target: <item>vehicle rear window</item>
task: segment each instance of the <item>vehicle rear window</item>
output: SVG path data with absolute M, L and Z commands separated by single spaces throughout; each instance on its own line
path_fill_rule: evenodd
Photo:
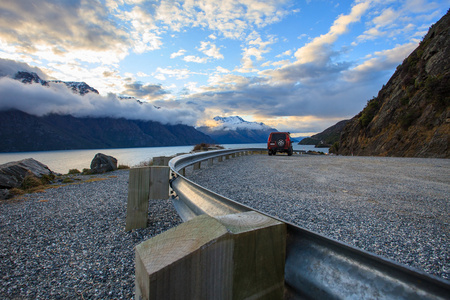
M 271 141 L 276 141 L 280 139 L 285 139 L 286 135 L 282 133 L 274 133 L 276 134 L 272 134 L 271 139 Z

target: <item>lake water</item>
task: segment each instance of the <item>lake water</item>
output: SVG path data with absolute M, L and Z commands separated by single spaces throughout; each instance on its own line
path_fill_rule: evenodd
M 180 153 L 188 153 L 193 149 L 193 145 L 187 146 L 157 147 L 133 148 L 107 149 L 71 150 L 45 151 L 31 152 L 0 153 L 0 164 L 24 159 L 28 158 L 32 158 L 48 166 L 52 171 L 65 174 L 71 169 L 76 169 L 81 170 L 85 168 L 90 168 L 90 164 L 96 153 L 103 153 L 114 157 L 118 160 L 118 164 L 133 166 L 137 165 L 142 162 L 151 160 L 153 157 L 162 156 L 171 156 Z M 266 149 L 267 143 L 258 143 L 256 144 L 227 144 L 221 145 L 228 149 L 251 148 L 261 148 Z M 294 144 L 294 150 L 310 150 L 328 153 L 328 148 L 314 148 L 314 146 L 304 145 L 300 145 Z

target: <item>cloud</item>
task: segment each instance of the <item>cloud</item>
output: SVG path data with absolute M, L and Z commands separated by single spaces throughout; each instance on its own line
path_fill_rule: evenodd
M 209 57 L 211 57 L 217 59 L 224 59 L 224 57 L 220 52 L 219 48 L 217 48 L 217 46 L 211 42 L 207 41 L 207 42 L 202 41 L 199 50 L 200 51 Z
M 191 55 L 188 55 L 183 58 L 184 61 L 189 62 L 202 63 L 206 63 L 208 61 L 208 57 L 203 57 L 203 58 Z
M 395 48 L 382 51 L 378 51 L 373 54 L 376 56 L 367 60 L 355 67 L 344 72 L 343 73 L 346 80 L 350 82 L 359 82 L 371 80 L 375 77 L 379 77 L 379 72 L 384 72 L 387 70 L 391 70 L 394 68 L 418 46 L 418 42 L 413 42 L 401 45 L 397 45 Z
M 155 20 L 164 24 L 174 31 L 181 31 L 182 28 L 191 27 L 198 27 L 205 28 L 220 33 L 227 38 L 237 39 L 245 36 L 245 32 L 254 27 L 261 28 L 279 21 L 286 15 L 292 13 L 284 7 L 288 0 L 275 1 L 257 0 L 246 0 L 242 1 L 238 0 L 211 1 L 207 0 L 179 2 L 179 1 L 163 1 L 156 7 L 147 8 L 148 13 L 155 16 Z
M 0 40 L 9 45 L 13 45 L 15 52 L 26 53 L 50 60 L 67 61 L 74 58 L 80 60 L 100 62 L 117 62 L 126 55 L 129 41 L 126 32 L 117 27 L 107 16 L 107 12 L 100 2 L 92 1 L 58 1 L 44 0 L 35 5 L 26 0 L 6 0 L 0 2 L 0 9 L 2 16 L 0 20 Z
M 6 76 L 13 77 L 19 71 L 23 71 L 36 73 L 41 79 L 47 79 L 47 77 L 40 69 L 36 67 L 32 67 L 25 63 L 19 62 L 12 60 L 4 59 L 0 58 L 0 77 Z
M 163 89 L 161 85 L 149 84 L 144 84 L 139 82 L 135 82 L 133 83 L 125 84 L 124 86 L 125 90 L 121 94 L 129 95 L 143 99 L 148 100 L 157 100 L 163 98 L 166 94 L 170 93 L 169 92 Z
M 191 108 L 188 109 L 181 107 L 170 109 L 163 107 L 159 109 L 155 108 L 152 104 L 140 104 L 135 100 L 132 99 L 122 100 L 111 94 L 104 96 L 92 93 L 82 96 L 75 94 L 62 83 L 58 84 L 51 84 L 50 88 L 37 84 L 24 84 L 19 81 L 4 76 L 0 80 L 0 110 L 17 109 L 33 115 L 42 116 L 50 113 L 63 114 L 68 114 L 78 117 L 107 117 L 157 121 L 162 123 L 194 125 L 199 117 L 199 112 Z M 161 89 L 157 87 L 135 85 L 134 90 L 137 91 L 151 93 L 161 93 Z
M 158 67 L 155 72 L 155 73 L 151 74 L 155 77 L 159 76 L 163 76 L 165 80 L 165 75 L 171 77 L 173 77 L 177 79 L 187 79 L 193 72 L 188 69 L 180 69 L 164 68 Z
M 339 36 L 347 32 L 350 24 L 356 22 L 360 21 L 361 17 L 368 9 L 370 5 L 370 1 L 366 1 L 357 4 L 352 7 L 350 14 L 340 16 L 336 19 L 328 32 L 313 39 L 312 41 L 296 51 L 295 56 L 299 63 L 315 63 L 324 64 L 328 62 L 333 53 L 330 46 L 337 40 Z
M 173 58 L 171 59 L 181 56 L 183 56 L 186 51 L 187 50 L 181 49 L 180 50 L 171 54 L 170 58 Z

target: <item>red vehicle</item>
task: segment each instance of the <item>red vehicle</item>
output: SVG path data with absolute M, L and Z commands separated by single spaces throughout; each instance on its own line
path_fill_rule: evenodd
M 291 140 L 290 133 L 288 132 L 273 132 L 269 135 L 267 147 L 269 156 L 270 155 L 276 155 L 277 152 L 286 153 L 290 156 L 293 154 L 293 148 Z

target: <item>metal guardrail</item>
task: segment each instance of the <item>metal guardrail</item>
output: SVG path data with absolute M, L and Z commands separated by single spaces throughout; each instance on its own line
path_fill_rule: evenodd
M 437 299 L 450 299 L 450 282 L 389 260 L 354 247 L 307 230 L 259 211 L 258 212 L 287 224 L 287 234 L 285 277 L 286 299 Z M 177 195 L 173 199 L 175 207 L 181 218 L 185 221 L 202 214 L 213 216 L 225 215 L 253 210 L 258 211 L 217 194 L 189 180 L 180 174 L 181 170 L 191 165 L 211 159 L 244 152 L 261 151 L 266 149 L 247 148 L 249 149 L 218 150 L 178 156 L 169 161 L 169 167 L 175 173 L 170 185 Z

